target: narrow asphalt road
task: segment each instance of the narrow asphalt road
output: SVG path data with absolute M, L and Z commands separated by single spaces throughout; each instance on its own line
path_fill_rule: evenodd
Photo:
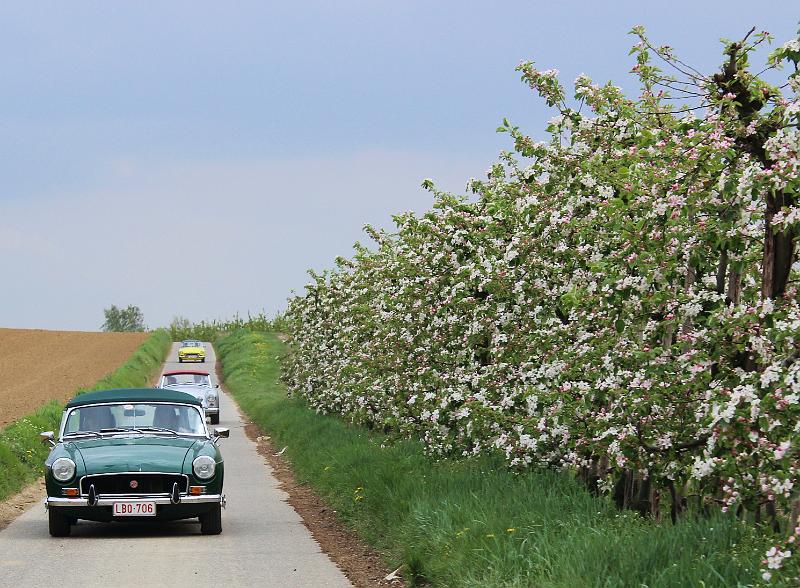
M 295 512 L 285 501 L 285 494 L 251 441 L 245 435 L 243 422 L 233 401 L 221 393 L 221 426 L 231 428 L 230 438 L 221 441 L 225 467 L 225 488 L 227 507 L 223 512 L 223 533 L 218 536 L 201 536 L 197 520 L 147 524 L 78 522 L 70 537 L 60 539 L 49 537 L 45 510 L 42 503 L 37 503 L 0 533 L 0 586 L 37 587 L 66 583 L 87 587 L 104 586 L 147 588 L 153 586 L 252 586 L 282 588 L 349 587 L 349 581 L 321 550 Z M 173 346 L 164 371 L 191 366 L 177 363 L 177 346 Z M 206 364 L 195 364 L 195 368 L 213 370 L 215 358 L 212 346 L 208 343 Z

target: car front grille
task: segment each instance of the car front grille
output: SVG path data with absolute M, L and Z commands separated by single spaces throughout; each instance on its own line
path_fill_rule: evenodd
M 147 473 L 121 473 L 115 474 L 87 475 L 80 480 L 80 491 L 82 495 L 88 495 L 90 485 L 94 485 L 96 494 L 101 496 L 116 495 L 138 495 L 169 494 L 172 490 L 174 484 L 178 483 L 179 491 L 185 494 L 188 490 L 188 476 L 181 474 Z

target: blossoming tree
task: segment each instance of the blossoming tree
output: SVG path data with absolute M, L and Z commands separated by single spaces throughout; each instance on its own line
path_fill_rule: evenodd
M 396 233 L 366 229 L 377 244 L 372 250 L 358 245 L 353 259 L 338 259 L 337 270 L 314 276 L 304 295 L 291 299 L 287 317 L 293 331 L 293 351 L 285 371 L 289 387 L 318 410 L 346 415 L 354 421 L 399 435 L 420 437 L 431 454 L 463 456 L 500 451 L 516 469 L 542 464 L 577 470 L 593 490 L 611 492 L 620 505 L 654 515 L 665 496 L 674 521 L 693 499 L 701 509 L 717 508 L 775 526 L 789 519 L 788 543 L 776 546 L 765 561 L 765 578 L 789 561 L 798 513 L 794 503 L 800 452 L 800 310 L 796 280 L 800 274 L 795 243 L 800 223 L 798 156 L 800 149 L 800 41 L 795 39 L 771 52 L 761 74 L 751 73 L 749 59 L 770 41 L 769 34 L 749 32 L 740 42 L 726 42 L 723 66 L 708 76 L 680 60 L 669 46 L 655 47 L 637 27 L 634 72 L 641 82 L 641 96 L 631 100 L 617 87 L 578 76 L 570 99 L 555 70 L 538 70 L 531 61 L 518 66 L 523 80 L 555 110 L 546 141 L 536 141 L 506 120 L 498 130 L 511 136 L 515 152 L 503 153 L 483 181 L 471 181 L 469 198 L 442 193 L 426 180 L 436 199 L 430 213 L 396 215 Z M 789 65 L 780 87 L 763 79 Z

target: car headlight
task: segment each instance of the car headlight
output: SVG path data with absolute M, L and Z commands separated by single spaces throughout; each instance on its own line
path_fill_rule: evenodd
M 55 479 L 60 482 L 66 482 L 73 478 L 75 474 L 76 468 L 75 462 L 68 458 L 63 457 L 55 460 L 50 468 Z
M 208 402 L 209 406 L 217 406 L 218 398 L 215 394 L 209 394 L 208 397 Z
M 214 459 L 209 456 L 198 456 L 193 462 L 193 470 L 196 477 L 200 479 L 205 480 L 212 478 L 215 474 L 216 464 Z

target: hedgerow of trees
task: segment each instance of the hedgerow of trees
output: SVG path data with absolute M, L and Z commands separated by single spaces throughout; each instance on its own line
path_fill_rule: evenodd
M 294 338 L 286 375 L 289 387 L 319 411 L 344 414 L 356 422 L 422 440 L 431 454 L 462 456 L 499 451 L 515 468 L 543 465 L 576 470 L 593 490 L 610 493 L 619 504 L 651 516 L 666 508 L 674 521 L 687 509 L 719 510 L 781 530 L 786 538 L 765 555 L 763 577 L 767 581 L 776 570 L 797 575 L 797 558 L 790 558 L 797 535 L 797 487 L 800 452 L 800 319 L 796 241 L 798 231 L 800 38 L 772 50 L 765 64 L 751 68 L 751 56 L 771 41 L 769 34 L 751 31 L 738 42 L 725 41 L 723 66 L 715 73 L 703 73 L 681 60 L 670 46 L 655 46 L 637 26 L 633 71 L 641 83 L 641 96 L 631 100 L 617 87 L 579 75 L 569 98 L 556 70 L 520 63 L 521 79 L 555 111 L 545 141 L 536 141 L 507 120 L 498 130 L 510 136 L 515 150 L 504 153 L 482 181 L 471 181 L 468 198 L 440 192 L 427 180 L 436 200 L 430 213 L 397 215 L 394 234 L 366 228 L 377 245 L 372 249 L 357 245 L 352 259 L 337 259 L 337 269 L 314 276 L 304 295 L 292 298 L 286 318 Z M 784 79 L 778 86 L 765 82 L 764 73 Z

